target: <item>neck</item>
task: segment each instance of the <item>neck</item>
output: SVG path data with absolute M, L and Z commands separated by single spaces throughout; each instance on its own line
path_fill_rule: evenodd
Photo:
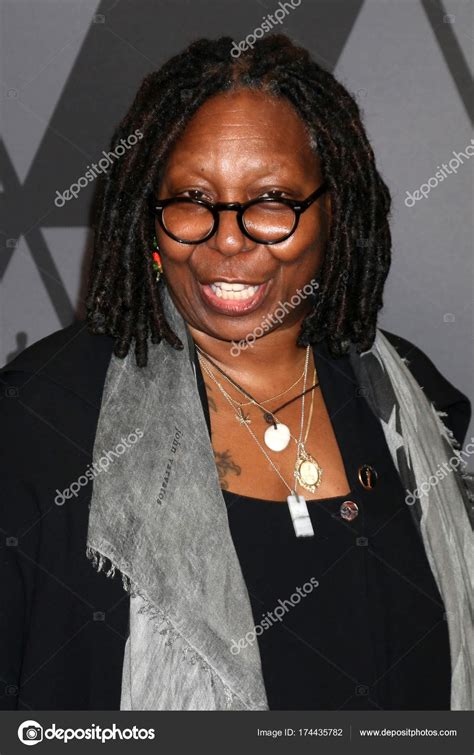
M 241 385 L 248 388 L 255 395 L 264 395 L 283 387 L 302 372 L 306 355 L 306 348 L 297 346 L 296 341 L 301 328 L 301 320 L 286 327 L 284 325 L 256 340 L 253 345 L 241 350 L 237 356 L 231 352 L 232 342 L 220 340 L 188 326 L 194 341 L 228 375 Z

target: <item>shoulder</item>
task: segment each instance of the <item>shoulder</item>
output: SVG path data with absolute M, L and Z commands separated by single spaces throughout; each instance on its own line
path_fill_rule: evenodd
M 439 411 L 446 412 L 445 423 L 453 432 L 455 437 L 461 445 L 464 441 L 471 417 L 471 403 L 468 397 L 464 394 L 448 380 L 446 376 L 441 373 L 433 362 L 422 349 L 408 340 L 398 335 L 382 329 L 382 332 L 394 347 L 412 374 L 424 391 L 427 397 Z
M 109 336 L 91 334 L 84 321 L 77 321 L 71 325 L 53 333 L 32 344 L 11 361 L 0 369 L 0 385 L 2 385 L 2 398 L 15 395 L 15 388 L 28 387 L 31 394 L 33 388 L 51 391 L 54 386 L 94 406 L 100 401 L 101 392 L 113 348 L 113 339 Z
M 48 482 L 63 474 L 73 479 L 90 455 L 95 435 L 107 370 L 113 348 L 113 339 L 107 336 L 95 336 L 88 331 L 84 322 L 76 322 L 70 326 L 51 334 L 30 346 L 0 370 L 0 423 L 3 431 L 0 440 L 0 475 L 36 484 Z
M 95 336 L 89 332 L 83 322 L 77 322 L 42 339 L 29 347 L 0 370 L 0 425 L 2 429 L 0 440 L 0 487 L 3 493 L 3 517 L 13 529 L 21 521 L 35 521 L 38 511 L 43 513 L 50 510 L 56 488 L 62 490 L 79 477 L 91 460 L 104 383 L 113 347 L 113 339 L 105 336 Z M 48 526 L 54 528 L 59 520 L 57 516 L 48 518 Z M 80 516 L 85 517 L 86 509 L 71 509 L 70 515 L 80 511 Z

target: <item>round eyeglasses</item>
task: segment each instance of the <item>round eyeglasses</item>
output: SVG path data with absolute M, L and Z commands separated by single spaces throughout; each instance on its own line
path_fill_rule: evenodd
M 212 203 L 205 200 L 181 197 L 158 200 L 151 194 L 150 199 L 150 206 L 161 227 L 169 237 L 183 244 L 196 244 L 204 242 L 213 236 L 217 229 L 220 211 L 235 211 L 237 215 L 237 222 L 242 233 L 253 241 L 264 244 L 275 244 L 284 241 L 292 235 L 297 228 L 301 214 L 328 189 L 328 185 L 324 183 L 304 200 L 296 200 L 284 198 L 262 197 L 243 203 L 234 202 L 226 203 Z

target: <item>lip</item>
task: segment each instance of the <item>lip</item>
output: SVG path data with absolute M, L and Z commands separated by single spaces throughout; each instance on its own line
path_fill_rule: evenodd
M 237 316 L 250 313 L 257 309 L 266 294 L 270 281 L 262 283 L 251 283 L 247 280 L 240 279 L 234 279 L 216 278 L 206 283 L 198 282 L 198 287 L 202 298 L 205 304 L 218 313 Z M 259 285 L 260 287 L 252 298 L 244 300 L 224 300 L 216 295 L 212 290 L 210 283 L 214 283 L 217 280 L 230 283 L 242 283 L 248 285 Z

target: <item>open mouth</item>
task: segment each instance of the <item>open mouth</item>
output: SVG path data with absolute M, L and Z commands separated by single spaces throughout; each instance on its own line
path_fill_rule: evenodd
M 199 284 L 199 286 L 205 302 L 218 311 L 238 314 L 251 311 L 259 305 L 265 294 L 268 285 L 268 281 L 260 284 L 255 284 L 244 282 L 228 282 L 216 280 L 207 284 Z
M 230 301 L 234 300 L 242 301 L 250 299 L 256 294 L 260 286 L 259 284 L 255 285 L 240 283 L 215 282 L 210 284 L 210 286 L 215 295 L 224 300 Z

